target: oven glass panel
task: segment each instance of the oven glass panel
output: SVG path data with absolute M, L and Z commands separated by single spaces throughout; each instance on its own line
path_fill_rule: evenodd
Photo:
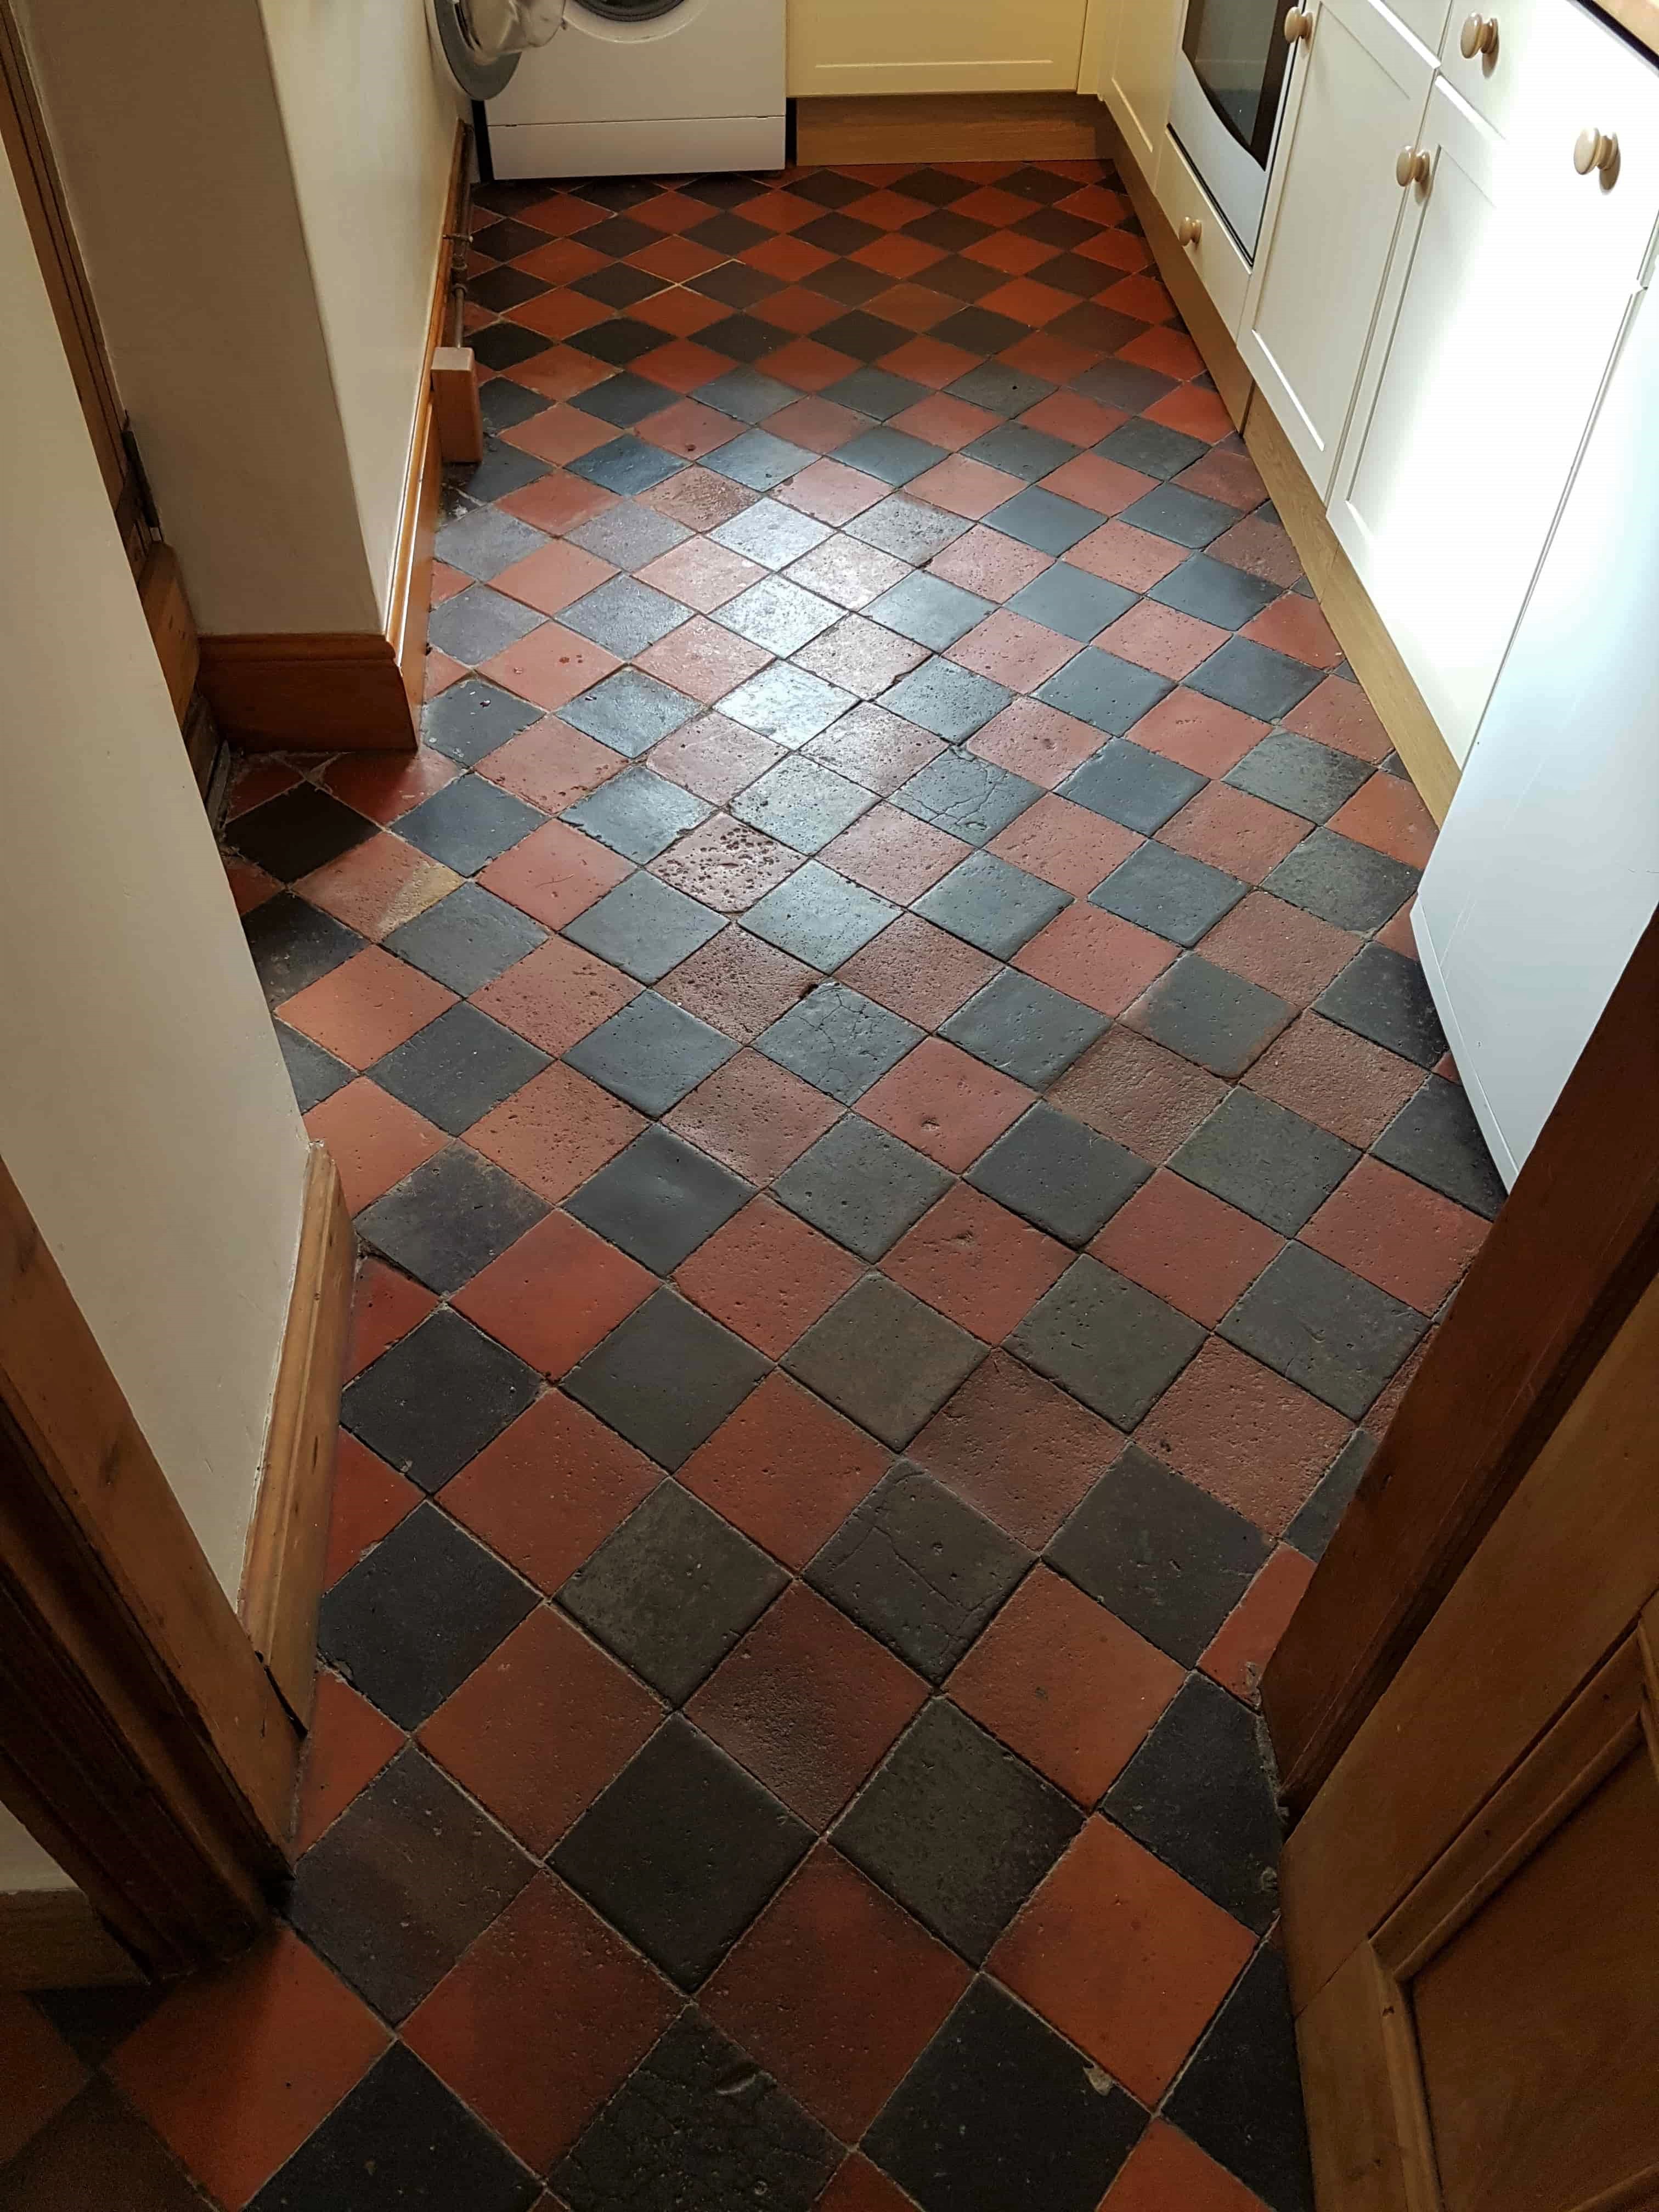
M 1268 162 L 1290 50 L 1280 28 L 1285 0 L 1188 0 L 1182 46 L 1205 94 L 1229 131 L 1265 167 Z

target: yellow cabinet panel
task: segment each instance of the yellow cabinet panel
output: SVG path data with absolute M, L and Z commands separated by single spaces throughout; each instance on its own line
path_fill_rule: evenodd
M 1086 0 L 789 0 L 787 89 L 797 97 L 1076 88 Z

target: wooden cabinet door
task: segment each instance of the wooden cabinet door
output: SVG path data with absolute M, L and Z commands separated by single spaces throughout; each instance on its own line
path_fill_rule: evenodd
M 788 0 L 787 88 L 793 97 L 1076 88 L 1086 0 L 914 0 L 897 7 L 889 0 Z
M 1116 32 L 1108 31 L 1105 66 L 1101 91 L 1143 176 L 1155 183 L 1165 136 L 1182 9 L 1178 0 L 1124 0 Z
M 1328 495 L 1405 198 L 1395 176 L 1397 153 L 1417 140 L 1434 72 L 1433 55 L 1373 0 L 1320 0 L 1310 40 L 1298 49 L 1255 264 L 1245 302 L 1240 349 L 1322 498 Z

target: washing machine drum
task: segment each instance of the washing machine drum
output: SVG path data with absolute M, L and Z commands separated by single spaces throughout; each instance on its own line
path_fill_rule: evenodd
M 567 0 L 430 0 L 434 23 L 446 63 L 458 86 L 469 99 L 482 100 L 498 95 L 511 80 L 523 52 L 547 44 L 562 26 Z M 660 0 L 643 0 L 643 12 L 656 12 Z M 612 4 L 621 9 L 627 0 L 612 0 Z

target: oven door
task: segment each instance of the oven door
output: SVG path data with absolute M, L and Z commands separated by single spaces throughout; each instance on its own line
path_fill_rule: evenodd
M 1267 179 L 1286 83 L 1291 51 L 1280 27 L 1285 0 L 1188 0 L 1171 99 L 1170 127 L 1249 258 L 1253 258 L 1265 203 Z

